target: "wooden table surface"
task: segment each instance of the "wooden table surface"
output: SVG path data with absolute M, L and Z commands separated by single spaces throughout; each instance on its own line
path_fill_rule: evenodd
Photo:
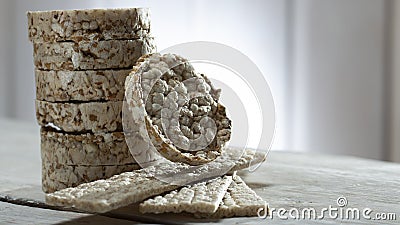
M 137 205 L 133 205 L 104 214 L 96 215 L 70 211 L 49 206 L 44 203 L 44 195 L 41 190 L 40 183 L 41 170 L 40 159 L 39 128 L 34 124 L 0 119 L 0 224 L 109 224 L 166 223 L 176 224 L 213 222 L 227 224 L 243 223 L 252 224 L 258 223 L 263 224 L 400 224 L 400 164 L 377 161 L 345 156 L 283 152 L 270 152 L 267 162 L 254 172 L 240 172 L 246 183 L 268 202 L 270 208 L 276 209 L 271 217 L 264 219 L 256 217 L 250 218 L 234 218 L 210 221 L 195 219 L 186 214 L 142 215 L 137 212 Z M 305 209 L 316 209 L 316 216 L 321 216 L 321 210 L 330 207 L 337 208 L 338 212 L 345 212 L 352 208 L 361 211 L 360 219 L 346 219 L 344 214 L 336 219 L 334 211 L 331 217 L 326 211 L 324 219 L 295 219 L 289 218 L 289 211 L 293 215 Z M 347 205 L 339 207 L 337 201 L 338 197 L 347 201 Z M 371 219 L 362 217 L 363 210 L 369 210 Z M 396 217 L 390 220 L 376 220 L 377 216 Z

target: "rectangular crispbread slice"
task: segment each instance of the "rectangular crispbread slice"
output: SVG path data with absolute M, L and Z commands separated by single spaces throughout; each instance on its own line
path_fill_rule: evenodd
M 74 188 L 68 188 L 46 195 L 46 204 L 69 207 L 74 207 L 84 211 L 102 213 L 143 200 L 149 197 L 173 190 L 179 186 L 169 184 L 155 178 L 158 173 L 171 172 L 182 168 L 171 168 L 169 164 L 162 164 L 157 166 L 152 166 L 139 170 L 131 172 L 127 172 L 117 175 L 105 180 L 98 180 L 93 182 L 82 184 Z
M 259 150 L 245 149 L 235 149 L 232 151 L 237 151 L 242 152 L 240 158 L 236 161 L 234 165 L 231 169 L 231 171 L 236 171 L 241 170 L 247 168 L 257 169 L 261 163 L 263 163 L 266 159 L 267 153 L 263 151 Z M 241 154 L 236 152 L 232 154 Z
M 77 134 L 59 132 L 49 128 L 41 128 L 41 154 L 42 162 L 52 163 L 56 163 L 64 165 L 81 166 L 100 166 L 123 165 L 136 163 L 135 159 L 133 158 L 125 141 L 124 132 L 119 132 L 101 133 L 95 134 L 91 133 Z
M 87 102 L 90 101 L 123 101 L 125 88 L 124 87 L 125 80 L 131 70 L 132 69 L 120 69 L 116 70 L 96 70 L 74 71 L 51 71 L 35 70 L 36 92 L 36 98 L 43 101 L 56 102 L 83 101 Z
M 229 153 L 214 160 L 212 165 L 193 169 L 189 165 L 177 163 L 173 168 L 170 164 L 162 163 L 155 166 L 150 166 L 140 170 L 120 174 L 105 180 L 100 180 L 80 185 L 74 188 L 69 188 L 61 190 L 51 194 L 46 195 L 46 201 L 48 204 L 68 207 L 74 207 L 83 211 L 96 212 L 105 212 L 134 203 L 141 201 L 150 197 L 158 195 L 175 189 L 180 186 L 171 182 L 167 183 L 158 179 L 164 175 L 173 174 L 180 174 L 184 171 L 189 171 L 192 179 L 186 181 L 190 182 L 199 181 L 206 178 L 208 173 L 208 177 L 215 172 L 218 173 L 219 168 L 226 164 L 238 170 L 245 168 L 249 165 L 247 160 L 241 160 L 242 151 L 238 150 L 236 151 L 232 149 Z M 251 159 L 255 159 L 254 151 L 246 149 L 244 155 L 254 155 Z M 264 153 L 259 159 L 261 163 L 264 159 Z M 224 173 L 234 172 L 230 170 Z M 171 179 L 177 179 L 176 175 Z M 168 180 L 165 176 L 163 180 Z
M 224 195 L 232 181 L 232 176 L 225 175 L 225 176 L 216 178 L 189 186 L 181 188 L 180 190 L 175 190 L 163 196 L 158 196 L 152 199 L 149 199 L 139 205 L 139 210 L 143 213 L 154 213 L 156 214 L 169 212 L 176 213 L 184 212 L 195 213 L 199 212 L 204 213 L 214 213 L 218 208 Z
M 259 151 L 255 151 L 250 149 L 230 148 L 226 148 L 223 152 L 221 156 L 214 160 L 202 166 L 198 167 L 191 167 L 184 169 L 176 173 L 180 176 L 169 177 L 171 176 L 161 176 L 163 180 L 173 183 L 183 185 L 193 182 L 197 182 L 212 177 L 222 176 L 223 175 L 232 173 L 235 171 L 240 170 L 251 167 L 263 162 L 265 159 L 265 153 Z M 190 176 L 186 175 L 190 174 Z
M 156 48 L 152 37 L 141 37 L 143 38 L 132 40 L 117 40 L 95 41 L 81 41 L 77 43 L 71 42 L 57 42 L 33 43 L 33 48 L 34 64 L 38 70 L 81 70 L 114 69 L 130 68 L 136 64 L 136 60 L 143 55 L 154 52 Z
M 224 218 L 228 217 L 249 216 L 257 216 L 258 209 L 268 210 L 266 202 L 251 189 L 245 183 L 238 175 L 234 175 L 233 180 L 223 198 L 219 206 L 218 210 L 214 213 L 210 214 L 206 213 L 195 213 L 194 216 L 201 218 Z

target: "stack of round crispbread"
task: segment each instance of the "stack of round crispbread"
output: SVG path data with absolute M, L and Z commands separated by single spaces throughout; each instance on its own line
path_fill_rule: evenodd
M 124 83 L 127 76 L 139 57 L 155 51 L 154 40 L 150 33 L 150 21 L 148 9 L 133 8 L 131 9 L 105 9 L 28 12 L 28 24 L 29 38 L 33 44 L 36 86 L 36 105 L 37 119 L 41 127 L 42 182 L 43 192 L 51 192 L 83 183 L 103 178 L 107 178 L 115 174 L 140 168 L 130 154 L 123 135 L 121 117 L 124 94 Z

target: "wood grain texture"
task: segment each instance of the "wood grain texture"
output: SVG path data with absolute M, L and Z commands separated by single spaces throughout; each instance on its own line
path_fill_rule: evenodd
M 353 157 L 318 154 L 282 152 L 270 152 L 267 161 L 254 172 L 245 171 L 238 173 L 251 188 L 267 202 L 270 208 L 301 209 L 309 207 L 313 207 L 318 211 L 327 206 L 337 207 L 336 201 L 338 197 L 345 196 L 348 201 L 347 207 L 362 209 L 368 207 L 372 209 L 371 217 L 376 212 L 392 212 L 397 213 L 397 220 L 393 221 L 361 220 L 335 220 L 327 218 L 323 220 L 280 220 L 275 212 L 273 219 L 247 218 L 235 218 L 216 220 L 195 219 L 188 214 L 177 214 L 143 215 L 138 212 L 137 205 L 133 205 L 112 211 L 103 215 L 107 217 L 120 218 L 127 220 L 157 223 L 170 223 L 174 224 L 216 222 L 224 224 L 244 223 L 251 224 L 373 224 L 398 224 L 400 220 L 400 164 L 357 158 Z M 39 129 L 33 124 L 27 124 L 16 122 L 0 120 L 0 139 L 2 143 L 0 147 L 0 152 L 4 157 L 0 157 L 0 201 L 14 202 L 14 204 L 2 203 L 8 206 L 7 213 L 0 212 L 0 224 L 4 221 L 17 221 L 21 217 L 30 218 L 31 221 L 50 223 L 52 219 L 72 222 L 83 223 L 88 216 L 81 214 L 73 212 L 56 214 L 60 211 L 46 209 L 49 213 L 36 213 L 39 207 L 43 207 L 44 195 L 40 189 L 40 170 Z M 22 211 L 17 207 L 12 207 L 16 203 L 30 205 L 30 207 L 23 207 L 28 212 Z M 35 204 L 28 200 L 36 200 Z
M 44 209 L 18 205 L 2 202 L 0 202 L 0 224 L 19 224 L 23 225 L 28 224 L 64 224 L 62 225 L 71 224 L 121 224 L 125 225 L 130 224 L 135 224 L 135 222 L 121 219 L 117 219 L 99 215 L 95 215 L 80 213 Z

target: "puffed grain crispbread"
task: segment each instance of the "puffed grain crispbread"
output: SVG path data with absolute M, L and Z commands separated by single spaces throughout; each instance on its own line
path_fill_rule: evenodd
M 218 188 L 223 178 L 219 177 L 205 182 L 198 183 L 188 187 L 182 187 L 179 191 L 175 190 L 163 196 L 158 196 L 147 200 L 140 204 L 139 209 L 141 213 L 153 213 L 157 214 L 162 213 L 177 213 L 186 212 L 193 213 L 195 217 L 204 218 L 218 218 L 242 216 L 257 216 L 257 212 L 260 208 L 268 210 L 266 206 L 266 202 L 247 186 L 243 180 L 234 173 L 232 181 L 231 175 L 228 184 L 228 182 L 223 183 L 223 185 L 229 184 L 225 187 L 219 189 L 217 193 L 212 190 L 207 190 L 206 186 L 209 185 Z M 198 199 L 195 198 L 197 193 Z M 213 201 L 213 205 L 209 203 Z
M 74 188 L 68 188 L 46 195 L 46 204 L 68 207 L 74 207 L 81 210 L 100 213 L 105 212 L 143 200 L 149 197 L 173 190 L 179 186 L 166 183 L 156 178 L 157 174 L 176 171 L 183 168 L 172 167 L 168 164 L 163 164 L 156 166 L 151 166 L 144 169 L 123 173 L 104 180 L 98 180 L 93 182 L 82 184 Z M 181 167 L 187 168 L 187 165 L 181 165 Z
M 137 163 L 130 153 L 125 141 L 124 135 L 122 132 L 100 133 L 96 134 L 90 133 L 76 134 L 59 132 L 51 129 L 41 128 L 41 155 L 42 161 L 49 163 L 55 163 L 74 166 L 99 166 L 122 165 Z
M 96 70 L 74 71 L 51 71 L 35 70 L 36 92 L 36 98 L 40 100 L 52 102 L 87 101 L 124 101 L 124 81 L 132 69 L 117 69 L 115 70 Z
M 74 207 L 83 211 L 96 212 L 105 212 L 134 203 L 142 201 L 148 198 L 177 188 L 181 185 L 177 185 L 172 181 L 176 180 L 184 173 L 190 172 L 191 179 L 186 180 L 187 184 L 197 182 L 207 178 L 211 178 L 219 168 L 223 167 L 222 165 L 227 164 L 238 169 L 243 169 L 249 166 L 248 160 L 241 160 L 242 151 L 237 151 L 231 151 L 232 154 L 224 155 L 210 163 L 199 167 L 194 167 L 181 163 L 176 163 L 172 167 L 170 163 L 162 163 L 150 166 L 142 169 L 113 176 L 109 179 L 95 181 L 90 183 L 82 184 L 74 188 L 68 188 L 46 195 L 46 200 L 47 204 L 68 207 Z M 246 150 L 242 155 L 262 155 L 259 153 L 249 153 L 253 150 Z M 250 157 L 259 159 L 264 160 L 264 157 Z M 231 170 L 224 173 L 235 172 Z
M 81 184 L 97 180 L 102 179 L 108 178 L 114 175 L 129 171 L 140 169 L 139 165 L 134 163 L 125 165 L 101 166 L 71 166 L 62 164 L 54 163 L 49 163 L 43 160 L 42 165 L 42 189 L 45 193 L 49 193 L 70 187 L 74 187 Z
M 129 68 L 135 65 L 137 59 L 143 55 L 154 52 L 155 50 L 154 39 L 151 37 L 141 37 L 143 38 L 132 40 L 116 40 L 94 41 L 66 42 L 60 42 L 52 43 L 48 42 L 42 43 L 37 43 L 33 42 L 33 48 L 34 64 L 38 70 L 87 70 L 110 69 L 116 69 Z
M 125 87 L 126 104 L 130 110 L 127 114 L 131 113 L 132 123 L 123 125 L 130 126 L 141 127 L 138 134 L 146 141 L 151 141 L 156 151 L 173 162 L 182 162 L 192 165 L 199 165 L 210 162 L 220 156 L 226 143 L 229 141 L 231 132 L 231 120 L 227 117 L 225 107 L 219 102 L 220 90 L 214 88 L 210 81 L 205 75 L 197 73 L 187 59 L 173 54 L 160 54 L 156 53 L 141 57 L 126 80 Z
M 175 190 L 163 196 L 159 196 L 147 200 L 140 204 L 139 209 L 141 213 L 153 213 L 157 214 L 170 212 L 175 213 L 187 212 L 192 213 L 208 213 L 210 214 L 216 212 L 226 192 L 232 181 L 232 176 L 225 175 L 225 176 L 216 178 L 202 182 L 197 183 L 190 186 L 185 186 L 178 190 Z
M 95 102 L 76 102 L 72 103 L 56 102 L 49 102 L 36 100 L 36 115 L 39 125 L 44 126 L 51 124 L 66 132 L 95 132 L 93 133 L 105 132 L 122 131 L 122 120 L 121 116 L 123 101 Z
M 75 10 L 58 10 L 42 12 L 27 12 L 28 22 L 28 29 L 29 39 L 34 42 L 49 42 L 72 41 L 90 40 L 135 39 L 147 35 L 150 31 L 150 20 L 149 9 L 145 8 L 129 8 L 125 9 L 97 9 Z
M 238 175 L 233 175 L 233 180 L 231 184 L 225 194 L 216 212 L 212 214 L 204 213 L 195 213 L 194 216 L 202 218 L 223 218 L 227 217 L 250 216 L 257 216 L 258 209 L 268 210 L 266 202 L 251 189 L 247 185 Z

